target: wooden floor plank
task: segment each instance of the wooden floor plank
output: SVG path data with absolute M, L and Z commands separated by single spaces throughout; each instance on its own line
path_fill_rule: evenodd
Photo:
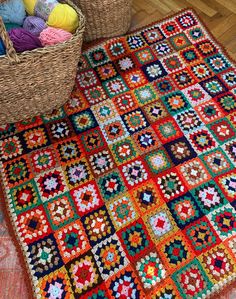
M 187 0 L 188 3 L 202 11 L 202 12 L 210 17 L 212 17 L 217 14 L 217 11 L 209 6 L 204 2 L 201 0 Z

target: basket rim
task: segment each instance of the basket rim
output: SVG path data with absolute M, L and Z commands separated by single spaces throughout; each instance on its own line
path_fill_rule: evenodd
M 64 2 L 68 4 L 75 9 L 75 10 L 79 16 L 80 23 L 78 27 L 72 37 L 68 40 L 64 42 L 56 44 L 56 45 L 44 47 L 42 48 L 37 48 L 33 50 L 27 51 L 25 51 L 21 53 L 17 53 L 18 58 L 19 56 L 20 62 L 30 56 L 33 57 L 33 55 L 39 54 L 43 54 L 57 50 L 63 49 L 69 45 L 70 44 L 75 42 L 78 38 L 85 30 L 85 17 L 80 8 L 73 3 L 72 1 L 68 0 L 61 1 L 59 0 L 60 2 Z M 7 55 L 3 55 L 1 56 L 0 57 L 0 61 L 4 60 L 9 61 L 7 57 Z M 3 0 L 4 3 L 6 1 L 4 0 Z M 0 0 L 0 4 L 1 2 L 2 0 Z

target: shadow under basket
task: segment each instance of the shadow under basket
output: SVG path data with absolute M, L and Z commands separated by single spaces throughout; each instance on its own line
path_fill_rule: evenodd
M 0 36 L 6 48 L 6 55 L 0 57 L 0 124 L 15 122 L 40 114 L 49 112 L 62 106 L 69 98 L 74 85 L 74 80 L 76 75 L 78 62 L 80 58 L 83 38 L 83 33 L 85 29 L 85 19 L 79 8 L 70 1 L 59 1 L 68 4 L 74 8 L 78 14 L 80 22 L 79 26 L 71 39 L 63 43 L 20 53 L 16 52 L 8 35 L 1 17 L 0 18 Z

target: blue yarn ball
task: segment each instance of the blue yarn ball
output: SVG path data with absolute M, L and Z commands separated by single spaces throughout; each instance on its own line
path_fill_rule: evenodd
M 3 55 L 5 55 L 6 54 L 5 47 L 1 38 L 0 39 L 0 56 Z
M 26 16 L 25 8 L 22 0 L 8 0 L 8 1 L 1 3 L 0 4 L 0 15 L 5 23 L 15 23 L 21 25 L 22 25 L 24 20 Z

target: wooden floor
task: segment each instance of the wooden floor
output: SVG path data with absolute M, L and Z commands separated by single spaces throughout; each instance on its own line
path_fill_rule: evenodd
M 193 7 L 208 27 L 209 29 L 219 42 L 225 47 L 232 58 L 236 59 L 236 0 L 133 0 L 133 8 L 132 29 L 137 28 L 161 19 L 167 16 L 175 13 L 184 8 Z

